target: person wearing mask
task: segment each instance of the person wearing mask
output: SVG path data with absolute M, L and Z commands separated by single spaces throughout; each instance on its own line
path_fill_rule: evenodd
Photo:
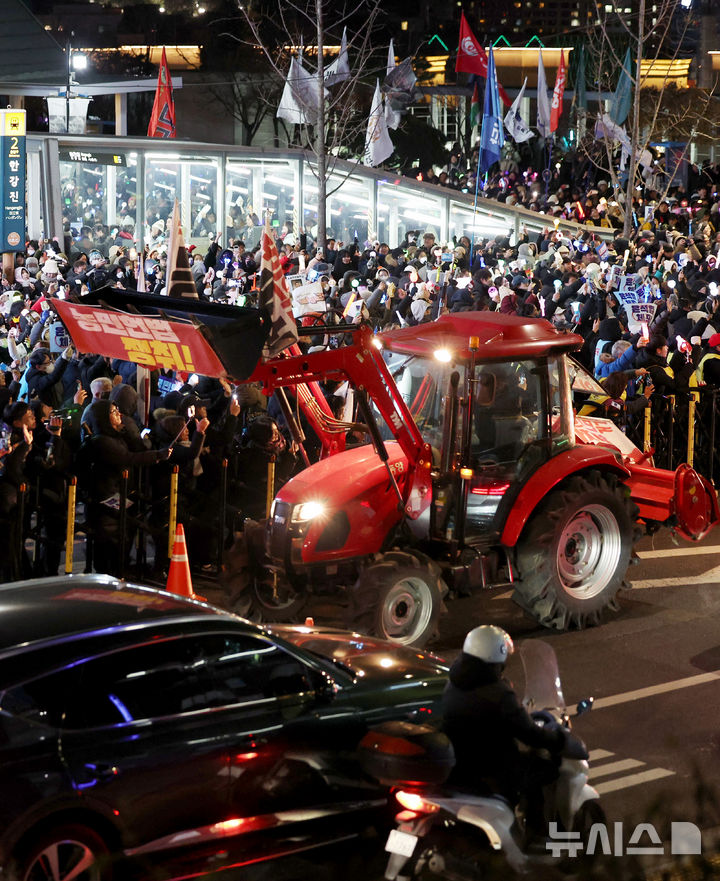
M 62 381 L 63 375 L 74 353 L 73 345 L 69 345 L 55 362 L 52 361 L 50 350 L 45 348 L 35 349 L 30 356 L 28 369 L 25 378 L 27 385 L 28 399 L 38 398 L 53 409 L 61 408 L 63 401 L 63 388 Z

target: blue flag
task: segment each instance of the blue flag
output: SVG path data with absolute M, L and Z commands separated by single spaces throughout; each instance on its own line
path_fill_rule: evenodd
M 630 111 L 632 95 L 632 81 L 631 68 L 632 66 L 629 47 L 623 62 L 623 66 L 619 76 L 615 92 L 612 99 L 609 114 L 613 122 L 621 126 L 625 121 Z
M 479 167 L 480 173 L 484 173 L 496 162 L 501 158 L 501 153 L 504 142 L 504 137 L 496 72 L 493 51 L 491 45 L 489 54 L 480 142 Z

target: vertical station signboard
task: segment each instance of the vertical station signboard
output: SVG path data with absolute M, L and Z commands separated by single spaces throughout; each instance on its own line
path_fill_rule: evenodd
M 24 251 L 25 244 L 26 213 L 25 208 L 26 180 L 26 114 L 25 110 L 5 109 L 0 111 L 0 151 L 2 158 L 2 173 L 0 179 L 0 252 Z

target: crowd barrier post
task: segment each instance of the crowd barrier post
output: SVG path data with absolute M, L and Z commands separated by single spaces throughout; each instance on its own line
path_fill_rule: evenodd
M 17 509 L 17 528 L 15 545 L 13 552 L 15 559 L 15 571 L 18 579 L 23 577 L 23 559 L 25 528 L 25 514 L 26 498 L 28 487 L 26 483 L 21 483 L 18 490 Z
M 177 523 L 178 486 L 179 476 L 179 465 L 174 465 L 172 471 L 170 481 L 169 516 L 168 531 L 168 558 L 171 559 L 173 554 L 173 548 Z
M 688 433 L 686 463 L 693 467 L 694 463 L 695 437 L 695 414 L 698 398 L 696 392 L 691 392 L 688 404 Z
M 651 448 L 652 411 L 652 408 L 649 404 L 644 411 L 643 434 L 643 452 L 648 453 Z
M 222 467 L 220 489 L 220 513 L 218 529 L 217 558 L 217 571 L 220 572 L 222 567 L 225 534 L 226 516 L 228 468 L 229 462 L 227 458 L 223 458 L 222 463 Z
M 267 482 L 266 505 L 266 515 L 269 519 L 274 496 L 275 474 L 275 461 L 273 456 L 268 462 L 267 467 Z
M 72 574 L 75 530 L 76 503 L 77 483 L 77 479 L 74 475 L 70 481 L 68 488 L 67 511 L 66 539 L 65 554 L 65 574 Z
M 126 468 L 121 474 L 120 497 L 119 522 L 119 577 L 124 580 L 125 574 L 125 557 L 127 522 L 127 508 L 128 488 L 129 472 Z
M 717 390 L 712 390 L 712 417 L 710 421 L 710 431 L 708 465 L 708 472 L 707 477 L 710 482 L 713 483 L 715 452 L 716 420 Z

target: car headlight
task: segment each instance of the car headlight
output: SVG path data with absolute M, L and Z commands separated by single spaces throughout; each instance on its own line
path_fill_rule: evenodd
M 305 522 L 315 519 L 325 513 L 326 507 L 322 502 L 314 501 L 309 501 L 295 506 L 292 514 L 292 522 L 296 523 Z

